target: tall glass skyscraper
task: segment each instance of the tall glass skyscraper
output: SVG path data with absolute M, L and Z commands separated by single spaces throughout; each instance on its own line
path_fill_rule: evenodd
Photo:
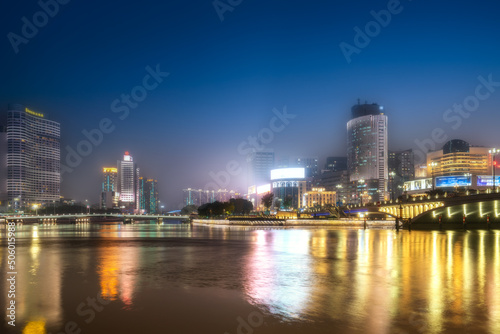
M 122 161 L 117 161 L 118 171 L 118 185 L 119 197 L 121 204 L 125 206 L 129 209 L 135 209 L 136 197 L 137 177 L 136 173 L 137 173 L 135 164 L 132 157 L 129 152 L 125 152 L 124 156 Z
M 387 199 L 388 161 L 388 137 L 387 132 L 388 118 L 383 112 L 383 107 L 375 104 L 358 104 L 352 107 L 352 119 L 347 123 L 348 141 L 348 169 L 350 173 L 350 180 L 355 181 L 359 183 L 358 192 L 358 199 L 364 194 L 373 201 L 377 201 Z
M 43 113 L 33 111 L 21 105 L 11 103 L 8 107 L 7 128 L 7 193 L 9 201 L 14 208 L 27 207 L 33 204 L 49 203 L 60 199 L 60 123 L 47 119 Z
M 143 177 L 139 177 L 139 190 L 140 204 L 139 209 L 147 213 L 152 214 L 156 214 L 158 211 L 158 195 L 157 180 L 151 179 L 144 179 Z

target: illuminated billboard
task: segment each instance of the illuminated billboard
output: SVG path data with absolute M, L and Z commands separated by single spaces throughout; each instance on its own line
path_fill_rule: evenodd
M 477 176 L 477 186 L 483 186 L 492 187 L 493 185 L 493 178 L 490 174 L 489 176 Z M 499 186 L 500 184 L 500 176 L 496 176 L 495 179 L 495 185 Z
M 304 179 L 305 177 L 305 168 L 280 168 L 282 169 L 277 169 L 271 170 L 271 180 L 292 179 Z
M 404 182 L 404 188 L 408 191 L 427 190 L 432 188 L 432 180 L 431 178 L 427 178 L 425 179 L 421 179 Z
M 265 193 L 267 193 L 271 191 L 271 184 L 265 184 L 267 185 L 258 186 L 257 189 L 257 194 L 260 194 L 258 195 Z
M 436 177 L 436 187 L 464 187 L 471 186 L 472 182 L 471 181 L 471 176 L 443 176 L 439 177 Z

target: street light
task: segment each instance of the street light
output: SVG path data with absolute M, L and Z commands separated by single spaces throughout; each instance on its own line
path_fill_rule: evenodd
M 438 166 L 438 163 L 436 162 L 432 162 L 430 163 L 431 167 L 431 176 L 432 186 L 432 190 L 435 190 L 434 172 L 434 167 Z
M 39 205 L 35 204 L 33 205 L 33 209 L 35 209 L 35 214 L 37 217 L 37 212 L 38 206 Z
M 496 165 L 496 154 L 500 153 L 500 149 L 492 148 L 494 149 L 489 150 L 489 153 L 492 155 L 493 159 L 492 167 L 493 171 L 493 191 L 495 191 L 496 185 L 495 173 Z

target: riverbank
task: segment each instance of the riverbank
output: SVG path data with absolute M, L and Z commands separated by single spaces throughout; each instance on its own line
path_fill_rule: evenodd
M 364 228 L 366 223 L 366 228 L 380 228 L 395 227 L 395 220 L 369 220 L 365 221 L 360 219 L 295 219 L 270 220 L 262 219 L 242 220 L 220 219 L 193 219 L 193 224 L 208 225 L 231 226 L 277 226 L 300 227 L 316 226 L 335 227 L 347 227 Z

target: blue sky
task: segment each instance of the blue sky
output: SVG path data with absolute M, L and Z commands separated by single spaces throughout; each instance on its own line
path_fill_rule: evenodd
M 158 178 L 162 201 L 170 208 L 177 208 L 181 201 L 181 188 L 202 187 L 211 180 L 209 173 L 225 170 L 228 162 L 234 160 L 244 166 L 244 158 L 237 150 L 238 144 L 269 126 L 275 108 L 297 116 L 265 146 L 275 150 L 277 156 L 338 156 L 346 154 L 346 125 L 351 107 L 358 99 L 383 105 L 389 118 L 390 149 L 417 148 L 416 141 L 430 138 L 434 128 L 442 128 L 448 138 L 461 138 L 476 145 L 495 146 L 500 144 L 498 107 L 500 103 L 500 86 L 482 101 L 457 130 L 442 119 L 446 110 L 474 95 L 480 76 L 500 82 L 499 3 L 494 1 L 457 2 L 421 0 L 401 1 L 388 24 L 370 38 L 370 43 L 347 61 L 338 45 L 344 42 L 355 46 L 355 26 L 363 30 L 374 19 L 371 11 L 380 12 L 396 5 L 394 1 L 233 1 L 232 11 L 224 12 L 222 22 L 211 1 L 147 1 L 106 3 L 74 1 L 59 5 L 58 12 L 15 52 L 7 34 L 22 36 L 23 16 L 33 24 L 33 15 L 42 10 L 36 0 L 5 3 L 0 15 L 2 39 L 0 95 L 0 110 L 5 111 L 8 103 L 22 103 L 62 123 L 62 159 L 65 164 L 66 146 L 74 148 L 85 138 L 81 131 L 97 128 L 102 119 L 109 118 L 115 127 L 72 172 L 65 175 L 62 190 L 66 197 L 97 201 L 100 185 L 100 167 L 114 165 L 126 150 L 130 151 L 145 177 Z M 111 102 L 142 84 L 147 68 L 158 66 L 169 74 L 123 121 L 111 110 Z M 244 190 L 246 176 L 243 172 L 231 178 L 231 186 Z

